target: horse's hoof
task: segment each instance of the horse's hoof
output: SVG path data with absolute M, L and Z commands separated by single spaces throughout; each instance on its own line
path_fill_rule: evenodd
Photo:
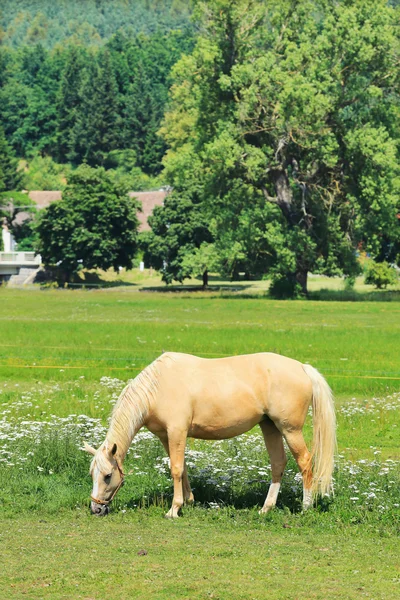
M 270 506 L 263 508 L 258 511 L 258 515 L 259 514 L 261 515 L 266 514 L 271 511 L 274 507 L 273 506 Z

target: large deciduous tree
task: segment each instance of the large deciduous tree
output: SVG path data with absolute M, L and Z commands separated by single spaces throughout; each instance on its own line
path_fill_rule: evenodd
M 208 218 L 220 254 L 238 256 L 230 267 L 269 272 L 275 284 L 284 283 L 293 292 L 296 288 L 306 293 L 308 272 L 353 275 L 357 270 L 355 247 L 361 245 L 375 256 L 385 257 L 386 249 L 399 243 L 398 219 L 400 183 L 398 161 L 399 122 L 398 83 L 399 64 L 394 12 L 383 0 L 350 0 L 332 3 L 321 0 L 280 1 L 240 0 L 209 0 L 196 3 L 202 24 L 202 32 L 192 56 L 182 58 L 175 68 L 170 109 L 165 118 L 163 133 L 170 148 L 165 161 L 167 178 L 173 186 L 182 163 L 188 162 L 188 155 L 198 156 L 202 211 Z
M 102 167 L 95 169 L 83 164 L 70 176 L 68 184 L 63 194 L 62 200 L 55 202 L 41 213 L 37 227 L 39 238 L 37 249 L 45 265 L 50 266 L 57 265 L 64 276 L 65 281 L 69 281 L 71 276 L 82 268 L 99 268 L 103 269 L 124 267 L 130 269 L 137 249 L 138 231 L 139 222 L 137 217 L 138 203 L 127 194 L 128 190 L 117 185 Z

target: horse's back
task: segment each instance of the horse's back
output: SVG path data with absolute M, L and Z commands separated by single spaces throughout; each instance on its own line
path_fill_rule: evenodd
M 189 435 L 196 437 L 222 438 L 237 435 L 246 431 L 261 421 L 266 415 L 275 420 L 289 417 L 303 422 L 311 396 L 311 382 L 298 361 L 272 353 L 261 353 L 212 359 L 202 358 L 187 354 L 167 352 L 160 358 L 159 401 L 158 411 L 161 420 L 180 424 L 189 428 Z

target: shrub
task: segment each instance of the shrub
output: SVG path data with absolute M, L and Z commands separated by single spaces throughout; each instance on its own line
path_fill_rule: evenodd
M 398 280 L 398 276 L 395 269 L 385 261 L 380 263 L 372 261 L 368 267 L 365 279 L 365 283 L 375 285 L 375 287 L 379 289 L 384 288 L 388 285 L 392 285 L 396 284 Z
M 269 294 L 272 298 L 279 299 L 290 299 L 299 298 L 302 296 L 302 292 L 300 284 L 296 281 L 295 277 L 287 276 L 286 277 L 274 278 L 271 283 L 269 290 Z

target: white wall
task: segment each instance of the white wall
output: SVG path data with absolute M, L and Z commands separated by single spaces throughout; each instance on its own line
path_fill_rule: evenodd
M 3 251 L 6 252 L 11 252 L 15 251 L 15 247 L 16 245 L 12 235 L 11 234 L 8 230 L 6 226 L 3 226 L 2 229 Z

